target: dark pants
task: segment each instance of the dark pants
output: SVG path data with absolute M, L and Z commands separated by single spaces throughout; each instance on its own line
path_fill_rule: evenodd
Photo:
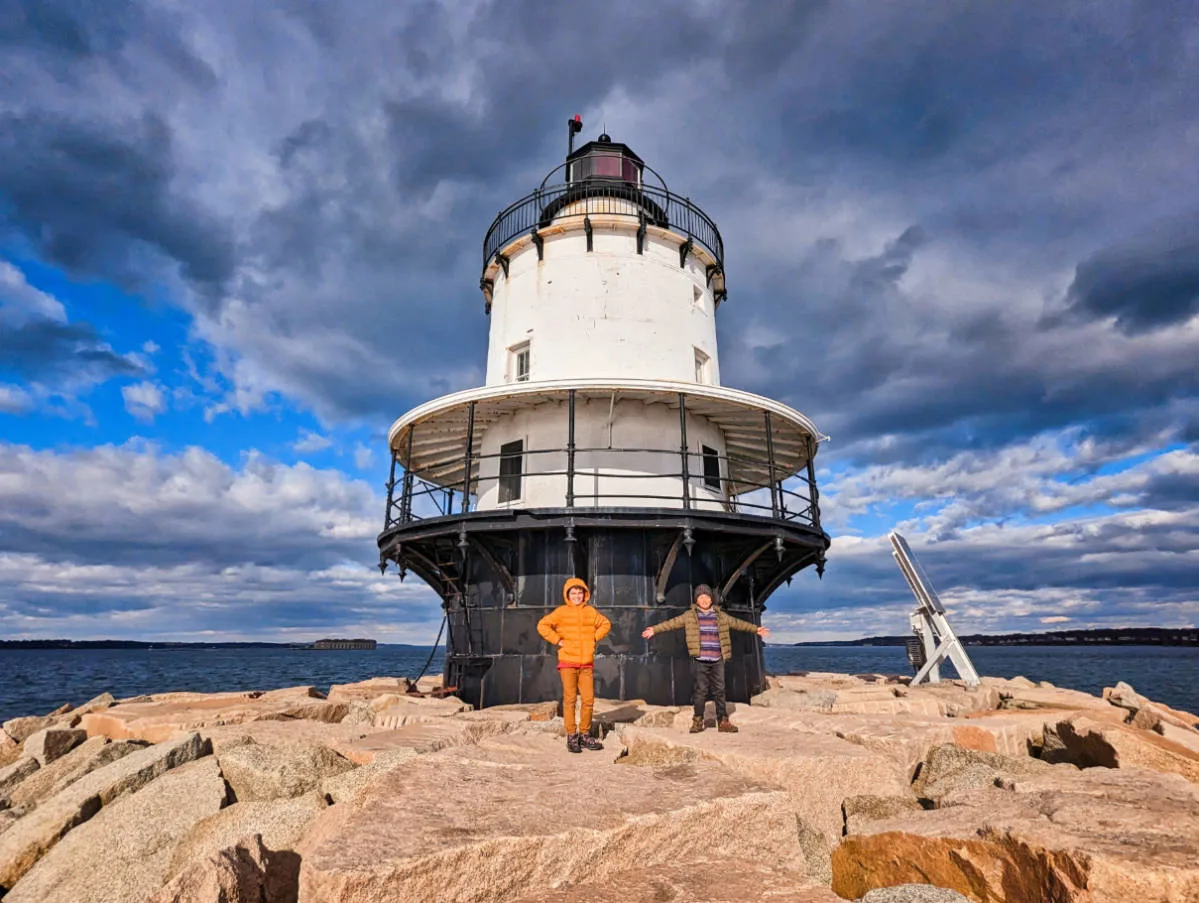
M 706 701 L 710 696 L 714 701 L 718 720 L 725 720 L 727 716 L 727 707 L 725 687 L 725 663 L 723 659 L 713 662 L 701 661 L 697 659 L 693 661 L 695 676 L 693 695 L 693 709 L 695 717 L 703 717 Z

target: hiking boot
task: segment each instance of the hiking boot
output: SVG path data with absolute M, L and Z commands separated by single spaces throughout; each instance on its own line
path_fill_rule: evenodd
M 581 753 L 580 735 L 577 733 L 567 734 L 567 748 L 570 753 Z
M 718 731 L 720 732 L 735 733 L 739 731 L 738 727 L 731 723 L 731 722 L 727 717 L 719 721 L 718 726 Z
M 580 745 L 582 749 L 596 751 L 603 749 L 603 744 L 597 739 L 586 733 L 580 734 Z
M 692 722 L 689 731 L 691 733 L 697 733 L 702 732 L 705 728 L 704 720 L 703 716 L 693 716 Z

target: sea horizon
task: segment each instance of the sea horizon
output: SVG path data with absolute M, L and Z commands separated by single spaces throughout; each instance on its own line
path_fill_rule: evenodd
M 415 677 L 428 662 L 428 674 L 442 674 L 443 650 L 427 645 L 381 644 L 374 650 L 313 650 L 296 647 L 182 647 L 107 649 L 69 648 L 43 649 L 0 647 L 0 670 L 7 674 L 0 697 L 0 722 L 18 716 L 44 714 L 66 703 L 78 705 L 107 691 L 119 699 L 166 692 L 222 692 L 276 689 L 289 686 L 314 686 L 326 693 L 332 684 L 353 682 L 379 676 Z M 1199 673 L 1199 646 L 1077 645 L 970 646 L 968 653 L 980 675 L 1005 678 L 1020 676 L 1098 695 L 1121 679 L 1152 699 L 1189 712 L 1199 712 L 1199 687 L 1187 676 Z M 767 671 L 773 675 L 809 671 L 855 674 L 874 673 L 912 676 L 903 646 L 803 646 L 766 644 L 763 654 Z M 948 679 L 956 675 L 948 664 L 941 673 Z

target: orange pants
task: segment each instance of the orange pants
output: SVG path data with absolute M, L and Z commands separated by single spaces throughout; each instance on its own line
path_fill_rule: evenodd
M 559 670 L 563 686 L 563 715 L 566 734 L 575 734 L 575 717 L 576 697 L 582 701 L 578 721 L 579 732 L 586 733 L 590 731 L 594 701 L 593 668 L 564 668 Z

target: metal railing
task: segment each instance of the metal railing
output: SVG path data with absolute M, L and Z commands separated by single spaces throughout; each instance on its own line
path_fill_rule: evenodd
M 517 459 L 517 455 L 498 453 L 472 455 L 472 475 L 459 486 L 447 486 L 406 473 L 398 481 L 394 476 L 397 463 L 393 458 L 393 478 L 389 484 L 385 530 L 431 518 L 463 515 L 478 510 L 480 495 L 497 492 L 505 478 L 519 484 L 521 495 L 536 495 L 537 504 L 531 504 L 519 497 L 501 504 L 490 498 L 485 510 L 533 507 L 574 509 L 652 507 L 752 515 L 820 527 L 818 496 L 812 478 L 784 473 L 769 460 L 699 451 L 682 452 L 679 448 L 636 448 L 574 447 L 575 467 L 562 467 L 557 463 L 569 459 L 569 447 L 526 449 L 519 456 L 520 472 L 500 474 L 499 464 Z M 733 495 L 733 481 L 726 475 L 734 468 L 743 473 L 750 469 L 764 473 L 768 479 L 751 482 L 742 477 L 736 481 L 737 494 Z M 677 469 L 644 470 L 647 459 L 678 462 Z M 560 492 L 547 493 L 547 481 L 560 479 Z M 630 461 L 636 472 L 620 472 L 620 461 Z M 661 485 L 639 489 L 652 479 L 671 487 L 667 492 Z M 602 466 L 584 463 L 591 456 L 602 458 Z M 580 490 L 578 482 L 591 482 L 591 486 Z M 712 472 L 713 463 L 719 470 L 719 476 Z
M 516 238 L 547 226 L 558 217 L 585 218 L 590 215 L 622 216 L 638 221 L 642 231 L 647 224 L 671 229 L 683 235 L 691 242 L 704 248 L 715 259 L 717 268 L 723 272 L 723 244 L 718 228 L 710 217 L 688 199 L 671 193 L 668 188 L 601 179 L 588 179 L 582 181 L 546 186 L 517 201 L 497 215 L 485 237 L 483 248 L 483 265 L 484 273 L 494 256 Z

